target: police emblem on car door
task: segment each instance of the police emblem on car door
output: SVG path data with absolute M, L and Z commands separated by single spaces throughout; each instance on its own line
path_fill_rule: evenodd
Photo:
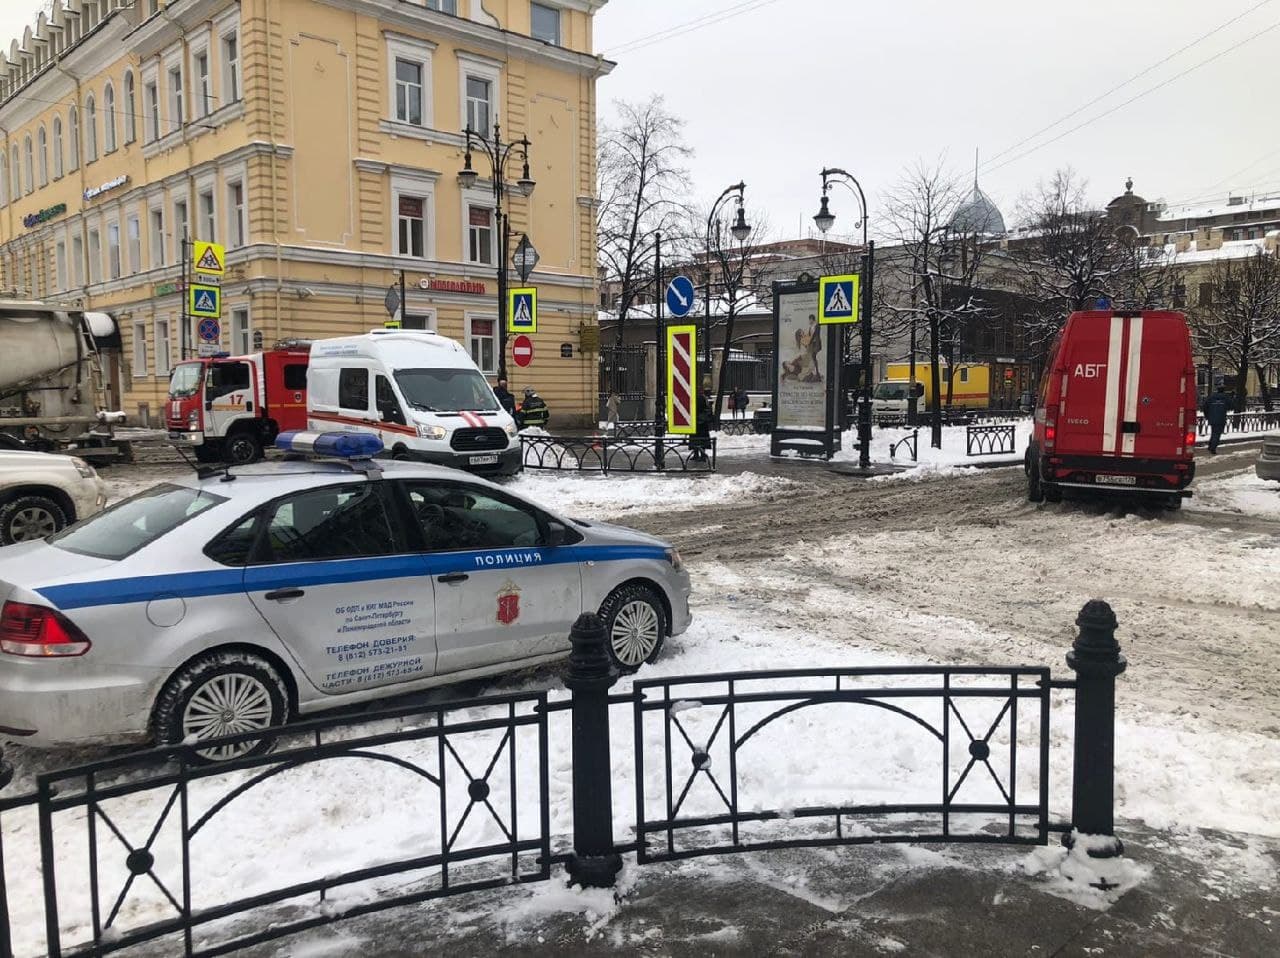
M 520 610 L 520 589 L 514 582 L 508 579 L 499 593 L 497 599 L 497 621 L 503 625 L 510 626 L 519 618 Z

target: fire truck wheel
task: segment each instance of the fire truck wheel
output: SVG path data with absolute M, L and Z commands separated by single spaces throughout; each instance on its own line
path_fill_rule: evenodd
M 1173 511 L 1180 510 L 1183 504 L 1183 499 L 1181 495 L 1173 494 L 1166 498 L 1164 505 L 1167 510 Z
M 196 460 L 203 464 L 211 464 L 221 461 L 221 454 L 219 449 L 215 445 L 208 443 L 193 447 Z
M 251 432 L 241 431 L 228 437 L 224 444 L 223 457 L 226 462 L 232 465 L 245 465 L 256 461 L 262 457 L 262 446 L 259 438 Z
M 1026 471 L 1027 479 L 1027 498 L 1029 502 L 1037 503 L 1044 501 L 1045 495 L 1041 480 L 1038 459 L 1029 451 L 1027 455 Z
M 1061 486 L 1042 482 L 1041 487 L 1045 501 L 1052 503 L 1057 503 L 1062 501 L 1063 493 Z

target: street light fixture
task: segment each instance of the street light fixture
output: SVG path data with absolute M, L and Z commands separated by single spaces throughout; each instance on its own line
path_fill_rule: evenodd
M 473 147 L 477 148 L 488 158 L 492 172 L 492 186 L 495 202 L 495 225 L 499 247 L 496 259 L 498 291 L 498 342 L 499 346 L 498 379 L 506 379 L 507 331 L 507 303 L 509 231 L 509 217 L 502 207 L 507 191 L 505 169 L 512 155 L 518 155 L 522 162 L 522 174 L 515 184 L 516 190 L 525 198 L 530 197 L 536 185 L 530 174 L 529 159 L 530 142 L 526 136 L 504 144 L 501 139 L 500 125 L 494 122 L 492 139 L 468 127 L 465 131 L 464 167 L 456 174 L 463 189 L 473 188 L 478 179 L 478 172 L 473 166 L 472 157 Z
M 834 226 L 836 216 L 830 209 L 828 194 L 832 185 L 841 184 L 854 193 L 859 205 L 860 223 L 862 231 L 863 260 L 859 312 L 861 347 L 862 384 L 858 413 L 859 468 L 866 470 L 870 467 L 870 449 L 872 429 L 871 404 L 871 345 L 871 310 L 874 263 L 874 244 L 868 240 L 867 204 L 864 192 L 858 180 L 845 170 L 838 168 L 823 168 L 820 172 L 822 183 L 822 192 L 819 212 L 814 217 L 815 224 L 824 235 Z M 841 360 L 843 366 L 848 356 L 847 338 L 842 335 Z
M 704 287 L 704 328 L 703 361 L 709 375 L 711 364 L 711 317 L 710 313 L 712 257 L 711 248 L 711 237 L 712 225 L 717 222 L 721 208 L 728 199 L 736 195 L 737 209 L 735 221 L 730 230 L 731 235 L 742 245 L 750 235 L 751 229 L 745 219 L 744 197 L 745 193 L 745 181 L 740 182 L 724 190 L 713 205 L 707 219 L 705 238 L 706 264 L 706 279 Z

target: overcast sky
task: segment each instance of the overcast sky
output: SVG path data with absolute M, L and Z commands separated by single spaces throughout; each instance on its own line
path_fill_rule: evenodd
M 619 65 L 600 85 L 601 117 L 608 120 L 613 99 L 642 100 L 657 92 L 687 124 L 696 197 L 706 203 L 739 178 L 747 181 L 749 208 L 764 208 L 775 231 L 791 235 L 810 226 L 820 190 L 817 172 L 824 164 L 844 167 L 859 177 L 870 196 L 873 230 L 881 191 L 910 163 L 942 157 L 957 173 L 971 176 L 975 148 L 984 160 L 979 181 L 1011 219 L 1018 197 L 1060 166 L 1071 165 L 1089 180 L 1093 199 L 1104 202 L 1121 191 L 1127 175 L 1147 199 L 1182 200 L 1280 186 L 1280 126 L 1275 119 L 1275 66 L 1280 49 L 1280 0 L 1058 0 L 888 0 L 611 0 L 596 18 L 596 48 Z M 1235 17 L 1235 22 L 1039 137 L 1010 148 Z M 38 0 L 0 0 L 0 35 L 19 36 L 38 8 Z M 715 21 L 639 47 L 637 42 L 701 17 Z M 851 197 L 836 195 L 837 226 L 852 227 Z M 1019 154 L 1083 122 L 1085 126 L 1025 156 Z M 1178 79 L 1176 75 L 1219 53 L 1224 55 Z M 1157 90 L 1124 107 L 1122 101 L 1153 88 Z M 1223 54 L 1269 27 L 1276 28 Z M 1118 105 L 1110 116 L 1086 122 Z

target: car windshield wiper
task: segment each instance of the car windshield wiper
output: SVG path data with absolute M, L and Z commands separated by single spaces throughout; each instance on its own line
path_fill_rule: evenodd
M 432 406 L 424 403 L 416 402 L 410 400 L 410 405 L 414 408 L 423 411 L 434 412 L 438 412 L 439 410 Z

